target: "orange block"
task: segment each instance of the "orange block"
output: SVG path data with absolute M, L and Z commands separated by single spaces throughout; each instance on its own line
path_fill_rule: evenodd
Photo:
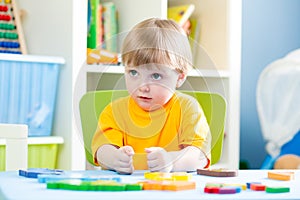
M 268 173 L 268 177 L 269 179 L 280 180 L 286 181 L 293 180 L 294 178 L 294 172 L 281 172 L 273 171 L 269 171 Z
M 143 190 L 165 190 L 174 191 L 187 190 L 191 190 L 196 188 L 196 183 L 191 181 L 144 181 L 142 182 L 138 182 L 143 184 Z
M 251 184 L 250 187 L 251 190 L 260 191 L 265 191 L 266 186 L 261 184 Z
M 196 188 L 196 183 L 191 181 L 166 181 L 164 182 L 163 183 L 163 190 L 179 191 L 182 190 L 191 190 Z

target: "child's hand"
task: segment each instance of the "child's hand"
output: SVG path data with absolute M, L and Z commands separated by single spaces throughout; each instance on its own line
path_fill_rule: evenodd
M 120 148 L 119 148 L 116 153 L 115 159 L 116 159 L 114 163 L 115 166 L 113 167 L 118 173 L 123 174 L 132 174 L 134 170 L 132 158 L 134 154 L 134 151 L 132 147 L 130 146 L 124 146 Z
M 149 170 L 152 171 L 170 172 L 172 170 L 173 166 L 172 160 L 170 155 L 168 154 L 166 150 L 160 147 L 151 147 L 149 148 L 145 148 L 145 150 L 147 154 L 147 161 Z

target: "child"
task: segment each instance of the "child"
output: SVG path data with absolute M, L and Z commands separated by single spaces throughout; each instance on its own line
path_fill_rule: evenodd
M 120 173 L 131 174 L 135 169 L 166 172 L 177 171 L 194 171 L 198 168 L 208 167 L 210 163 L 210 147 L 211 137 L 209 127 L 203 112 L 197 100 L 190 96 L 174 91 L 185 82 L 188 71 L 192 66 L 191 62 L 192 58 L 188 39 L 183 29 L 175 21 L 154 18 L 143 21 L 136 25 L 128 34 L 124 40 L 122 50 L 122 60 L 125 67 L 125 81 L 129 96 L 114 101 L 104 109 L 99 118 L 98 127 L 92 142 L 92 152 L 94 156 L 95 163 L 105 168 L 114 170 Z

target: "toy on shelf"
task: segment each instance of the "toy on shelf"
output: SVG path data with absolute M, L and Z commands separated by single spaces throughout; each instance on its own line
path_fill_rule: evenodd
M 22 54 L 27 54 L 26 46 L 23 32 L 20 20 L 19 12 L 16 4 L 14 0 L 6 0 L 4 1 L 0 1 L 0 53 Z
M 118 58 L 118 54 L 116 53 L 111 52 L 107 50 L 101 49 L 92 49 L 88 48 L 87 51 L 87 64 L 108 64 L 115 65 L 119 64 Z

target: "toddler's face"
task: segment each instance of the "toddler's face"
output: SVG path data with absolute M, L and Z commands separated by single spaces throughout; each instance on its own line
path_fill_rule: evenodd
M 132 67 L 126 67 L 125 72 L 125 77 L 127 89 L 130 94 L 137 104 L 143 109 L 147 111 L 153 111 L 158 109 L 168 102 L 173 95 L 176 88 L 185 79 L 184 74 L 179 73 L 171 68 L 164 66 L 160 66 L 153 64 L 148 64 L 144 66 Z

